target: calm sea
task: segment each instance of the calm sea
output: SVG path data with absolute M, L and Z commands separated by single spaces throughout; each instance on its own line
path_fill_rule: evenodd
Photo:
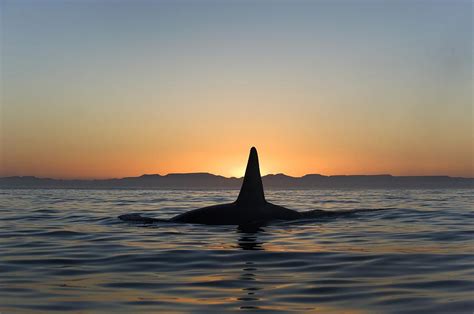
M 232 226 L 208 226 L 165 223 L 147 226 L 119 221 L 116 217 L 121 214 L 135 212 L 158 218 L 167 218 L 190 209 L 235 200 L 238 191 L 80 190 L 0 190 L 0 313 L 36 313 L 73 312 L 77 313 L 204 312 L 255 312 L 387 313 L 474 313 L 474 190 L 324 190 L 266 191 L 267 200 L 298 210 L 324 209 L 333 211 L 352 209 L 374 209 L 345 216 L 266 226 L 252 232 L 244 232 Z

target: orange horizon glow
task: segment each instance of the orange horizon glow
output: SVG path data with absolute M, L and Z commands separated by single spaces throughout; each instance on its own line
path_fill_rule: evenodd
M 9 1 L 2 3 L 0 91 L 0 176 L 31 176 L 57 178 L 117 178 L 147 174 L 207 172 L 228 177 L 242 177 L 250 147 L 257 146 L 262 174 L 279 173 L 295 176 L 318 173 L 324 175 L 365 174 L 474 176 L 472 20 L 472 5 L 468 2 L 361 2 L 277 1 L 233 2 L 227 5 L 212 1 L 195 4 L 185 1 L 124 1 L 115 6 L 103 1 L 45 1 Z
M 1 169 L 0 176 L 31 176 L 60 179 L 106 179 L 113 178 L 134 177 L 146 174 L 195 173 L 199 172 L 210 173 L 227 177 L 243 177 L 248 156 L 248 149 L 244 149 L 239 152 L 225 152 L 221 150 L 215 153 L 209 153 L 205 152 L 173 155 L 172 152 L 161 154 L 161 161 L 155 160 L 148 154 L 111 157 L 107 156 L 95 156 L 73 159 L 60 158 L 53 165 L 45 162 L 40 158 L 33 160 L 26 160 L 21 170 L 15 170 L 12 166 L 10 170 Z M 473 177 L 472 172 L 469 165 L 465 165 L 466 169 L 453 170 L 449 163 L 445 164 L 444 172 L 438 160 L 425 163 L 422 170 L 415 161 L 411 166 L 413 170 L 407 167 L 407 163 L 404 159 L 399 163 L 376 163 L 374 156 L 365 156 L 365 163 L 360 156 L 351 160 L 350 153 L 343 155 L 347 158 L 324 156 L 314 159 L 311 154 L 303 151 L 276 151 L 272 154 L 268 149 L 259 150 L 260 166 L 262 175 L 282 173 L 295 177 L 300 177 L 306 174 L 339 175 L 364 175 L 387 174 L 398 176 L 436 175 L 447 175 L 455 177 Z

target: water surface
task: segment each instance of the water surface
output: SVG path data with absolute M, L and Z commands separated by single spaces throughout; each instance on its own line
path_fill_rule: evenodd
M 135 212 L 158 218 L 169 218 L 190 209 L 234 200 L 239 191 L 79 190 L 0 190 L 0 313 L 39 313 L 68 312 L 85 313 L 116 312 L 120 313 L 214 311 L 253 312 L 388 313 L 472 313 L 474 309 L 474 198 L 472 190 L 447 190 L 317 190 L 265 191 L 269 201 L 297 210 L 348 210 L 371 209 L 343 217 L 308 220 L 293 224 L 283 223 L 245 232 L 233 226 L 204 226 L 166 223 L 149 226 L 122 222 L 115 217 L 121 214 Z

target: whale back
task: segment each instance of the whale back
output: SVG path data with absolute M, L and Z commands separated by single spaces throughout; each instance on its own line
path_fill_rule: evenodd
M 262 181 L 259 166 L 258 156 L 256 148 L 252 147 L 250 151 L 249 157 L 243 182 L 239 195 L 237 199 L 237 203 L 243 205 L 262 205 L 266 203 L 264 193 Z

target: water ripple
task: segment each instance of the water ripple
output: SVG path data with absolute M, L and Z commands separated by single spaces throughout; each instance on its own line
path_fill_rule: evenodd
M 127 313 L 248 311 L 252 312 L 393 313 L 472 313 L 474 285 L 474 231 L 472 227 L 474 197 L 471 190 L 346 190 L 266 191 L 269 201 L 299 210 L 355 211 L 350 215 L 303 220 L 297 223 L 279 223 L 248 232 L 229 226 L 209 226 L 170 224 L 147 226 L 124 223 L 115 218 L 121 214 L 134 212 L 165 219 L 190 209 L 233 200 L 239 191 L 73 190 L 0 190 L 0 312 L 56 313 L 69 312 L 101 313 L 110 311 Z

